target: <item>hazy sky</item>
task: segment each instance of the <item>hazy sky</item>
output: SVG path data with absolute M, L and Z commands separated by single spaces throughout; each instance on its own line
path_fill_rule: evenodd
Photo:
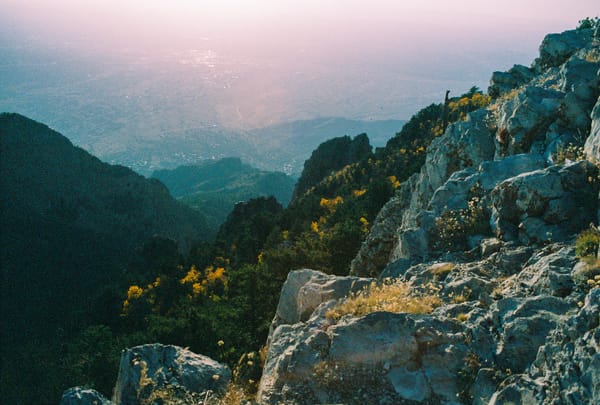
M 19 36 L 25 33 L 39 36 L 49 42 L 82 39 L 93 41 L 101 45 L 138 47 L 157 46 L 171 46 L 175 43 L 193 45 L 201 36 L 229 42 L 234 50 L 244 51 L 247 44 L 258 41 L 262 43 L 261 49 L 268 51 L 283 50 L 291 44 L 311 42 L 317 47 L 343 43 L 348 47 L 357 39 L 370 40 L 372 46 L 384 46 L 390 35 L 403 36 L 402 41 L 411 42 L 415 48 L 430 47 L 457 39 L 481 44 L 487 41 L 501 42 L 520 38 L 524 41 L 513 45 L 518 48 L 537 42 L 541 33 L 563 30 L 574 26 L 581 17 L 600 15 L 600 6 L 597 0 L 507 0 L 499 1 L 475 0 L 188 0 L 0 0 L 3 23 Z M 357 45 L 364 46 L 370 43 L 361 41 Z
M 507 69 L 516 63 L 529 65 L 537 55 L 537 49 L 545 34 L 574 28 L 582 17 L 600 15 L 599 0 L 196 0 L 0 0 L 0 45 L 27 43 L 51 49 L 65 47 L 103 57 L 125 52 L 143 52 L 184 64 L 197 60 L 216 73 L 204 73 L 204 79 L 212 79 L 211 87 L 189 82 L 190 71 L 178 71 L 180 85 L 165 85 L 165 92 L 177 87 L 179 92 L 171 97 L 185 98 L 180 93 L 187 89 L 196 94 L 206 94 L 207 102 L 197 111 L 190 107 L 188 116 L 204 122 L 215 122 L 235 127 L 254 127 L 287 120 L 327 115 L 361 119 L 407 118 L 424 105 L 441 100 L 447 88 L 456 96 L 474 84 L 485 89 L 492 71 Z M 109 94 L 105 100 L 90 97 L 90 105 L 115 105 Z M 69 112 L 47 110 L 49 118 Z M 177 117 L 178 124 L 192 118 Z M 156 112 L 163 103 L 147 109 Z M 157 83 L 146 76 L 148 86 Z M 118 94 L 127 98 L 134 94 Z

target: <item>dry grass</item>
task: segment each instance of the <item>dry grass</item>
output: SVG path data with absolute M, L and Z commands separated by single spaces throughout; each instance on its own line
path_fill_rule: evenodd
M 356 316 L 363 316 L 375 312 L 412 313 L 431 313 L 433 309 L 441 304 L 440 298 L 436 295 L 438 290 L 434 286 L 429 286 L 424 290 L 418 291 L 407 283 L 397 281 L 395 282 L 390 282 L 379 285 L 373 283 L 367 288 L 355 294 L 353 294 L 330 310 L 326 314 L 327 318 L 336 320 L 345 315 L 350 314 Z
M 597 48 L 593 48 L 586 53 L 585 60 L 588 62 L 592 63 L 596 63 L 600 62 L 600 52 Z
M 465 313 L 459 313 L 456 317 L 456 319 L 457 321 L 462 323 L 467 321 L 470 319 L 470 315 Z
M 446 262 L 442 263 L 437 263 L 430 266 L 428 270 L 430 274 L 440 277 L 444 276 L 451 272 L 455 267 L 456 266 L 452 263 Z
M 554 155 L 554 161 L 558 164 L 563 164 L 568 161 L 578 161 L 585 160 L 586 157 L 583 146 L 579 146 L 571 144 L 566 145 L 560 145 L 556 151 Z
M 231 383 L 230 383 L 227 388 L 225 395 L 219 400 L 218 405 L 237 405 L 242 404 L 253 399 L 252 397 L 249 397 L 241 386 Z

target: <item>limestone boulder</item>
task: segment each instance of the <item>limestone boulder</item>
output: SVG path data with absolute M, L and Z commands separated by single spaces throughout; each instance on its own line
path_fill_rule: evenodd
M 478 367 L 475 354 L 471 352 L 465 342 L 464 328 L 456 322 L 423 316 L 377 312 L 359 318 L 347 317 L 325 329 L 314 328 L 309 324 L 282 325 L 274 332 L 259 390 L 258 400 L 265 404 L 288 403 L 292 404 L 315 403 L 336 403 L 359 404 L 372 402 L 385 403 L 425 402 L 439 400 L 445 403 L 457 403 L 457 396 L 461 391 L 461 372 L 474 372 L 471 368 Z M 473 363 L 467 366 L 465 358 L 474 357 Z
M 536 253 L 536 255 L 530 259 L 524 269 L 510 280 L 511 288 L 506 293 L 506 295 L 532 296 L 546 294 L 561 297 L 566 297 L 573 292 L 575 285 L 571 274 L 577 262 L 573 246 L 562 244 L 553 244 Z
M 587 158 L 594 162 L 600 162 L 600 97 L 599 97 L 592 111 L 591 116 L 591 126 L 590 133 L 586 140 L 584 148 L 585 153 Z
M 502 383 L 491 397 L 490 404 L 517 403 L 535 403 L 545 405 L 560 403 L 569 404 L 600 403 L 600 288 L 595 288 L 588 293 L 581 304 L 582 309 L 562 319 L 548 335 L 544 344 L 536 352 L 536 358 L 525 373 L 515 375 Z
M 453 173 L 447 181 L 435 191 L 429 203 L 427 208 L 437 216 L 448 210 L 467 209 L 470 198 L 475 195 L 483 197 L 502 181 L 520 174 L 545 168 L 544 158 L 538 154 L 518 154 L 509 156 L 499 160 L 484 161 L 477 168 L 469 167 L 457 172 Z
M 493 72 L 488 89 L 488 93 L 491 97 L 496 98 L 508 93 L 512 90 L 518 88 L 532 80 L 536 76 L 532 69 L 522 65 L 514 65 L 508 72 L 498 72 L 500 71 Z
M 529 85 L 520 89 L 514 96 L 499 102 L 497 107 L 498 111 L 496 139 L 497 145 L 497 157 L 530 152 L 533 144 L 544 140 L 546 131 L 555 119 L 565 95 L 561 91 L 540 86 Z
M 517 240 L 526 245 L 533 243 L 564 240 L 586 227 L 595 220 L 597 213 L 599 184 L 597 167 L 585 160 L 562 166 L 555 166 L 517 176 L 500 183 L 491 193 L 492 209 L 491 225 L 497 236 L 504 240 Z
M 507 298 L 494 302 L 492 310 L 492 317 L 500 334 L 496 355 L 497 366 L 502 370 L 508 370 L 512 373 L 522 373 L 536 357 L 539 347 L 545 343 L 547 334 L 561 322 L 561 316 L 574 309 L 574 305 L 556 297 L 543 295 L 529 298 Z
M 330 275 L 317 271 L 308 269 L 303 269 L 290 272 L 282 288 L 276 314 L 271 327 L 272 332 L 280 325 L 291 324 L 307 321 L 318 306 L 327 301 L 346 297 L 353 292 L 360 291 L 372 283 L 373 279 L 349 276 L 345 277 Z
M 444 184 L 453 173 L 468 167 L 476 167 L 482 162 L 493 158 L 495 148 L 493 140 L 493 136 L 485 122 L 489 117 L 489 111 L 482 109 L 468 114 L 467 120 L 458 122 L 449 126 L 444 135 L 434 140 L 430 145 L 423 171 L 424 177 L 433 191 Z M 431 198 L 430 194 L 427 199 Z
M 591 121 L 590 114 L 599 94 L 600 77 L 598 73 L 600 66 L 600 62 L 585 59 L 585 55 L 573 55 L 568 61 L 561 66 L 559 86 L 565 95 L 560 108 L 558 122 L 562 127 L 567 128 L 572 131 L 577 138 L 582 138 L 582 134 L 587 134 L 589 130 Z M 580 139 L 579 144 L 583 143 L 584 139 Z
M 194 353 L 186 349 L 175 346 L 158 344 L 148 344 L 124 350 L 121 356 L 119 371 L 114 396 L 116 403 L 120 405 L 134 405 L 151 399 L 157 392 L 170 390 L 177 396 L 188 397 L 209 392 L 223 395 L 231 378 L 231 372 L 228 367 L 208 357 Z
M 552 403 L 556 398 L 556 392 L 563 403 L 600 403 L 600 288 L 595 288 L 588 293 L 580 311 L 570 317 L 551 333 L 546 343 L 538 352 L 530 373 L 533 378 L 537 378 L 543 380 L 542 403 Z

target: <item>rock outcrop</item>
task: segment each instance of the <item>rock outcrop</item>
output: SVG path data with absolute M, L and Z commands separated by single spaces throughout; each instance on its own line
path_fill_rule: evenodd
M 600 270 L 598 262 L 582 262 L 575 254 L 575 236 L 599 220 L 599 169 L 593 162 L 600 161 L 600 53 L 598 40 L 589 28 L 548 35 L 540 47 L 540 56 L 531 67 L 516 66 L 506 73 L 494 73 L 489 91 L 496 99 L 489 107 L 469 114 L 466 120 L 449 126 L 444 134 L 431 143 L 422 171 L 406 181 L 379 214 L 351 269 L 352 275 L 395 279 L 416 289 L 436 291 L 442 303 L 429 314 L 374 312 L 363 316 L 345 315 L 340 318 L 328 316 L 328 311 L 357 291 L 353 286 L 371 284 L 372 278 L 348 280 L 305 270 L 290 273 L 279 305 L 287 315 L 277 314 L 269 334 L 269 347 L 258 396 L 260 404 L 290 403 L 441 403 L 445 404 L 556 403 L 600 403 L 600 353 L 599 340 Z M 335 294 L 305 294 L 310 279 L 326 279 L 328 285 L 338 285 Z M 297 305 L 310 295 L 310 304 Z
M 273 319 L 272 328 L 285 324 L 294 324 L 298 322 L 305 321 L 309 318 L 317 307 L 323 303 L 332 300 L 338 300 L 345 297 L 350 293 L 360 291 L 374 280 L 355 277 L 338 277 L 307 269 L 294 271 L 289 273 L 287 279 L 282 288 L 279 301 L 274 320 Z
M 593 36 L 592 30 L 583 29 L 548 35 L 540 47 L 540 56 L 530 68 L 515 66 L 505 74 L 495 73 L 491 83 L 491 93 L 498 97 L 489 107 L 469 114 L 467 120 L 449 126 L 444 134 L 429 145 L 426 162 L 419 173 L 403 183 L 399 192 L 388 204 L 374 222 L 372 230 L 352 264 L 352 275 L 374 275 L 381 271 L 389 261 L 408 260 L 411 264 L 437 256 L 435 239 L 440 230 L 434 226 L 436 218 L 449 218 L 451 213 L 446 212 L 466 208 L 470 199 L 484 197 L 501 182 L 511 177 L 582 158 L 584 142 L 587 157 L 593 161 L 600 160 L 599 110 L 598 99 L 600 92 L 600 51 L 598 39 Z M 487 217 L 491 214 L 491 200 L 484 198 L 480 205 Z
M 233 374 L 227 366 L 207 357 L 177 346 L 157 344 L 147 344 L 127 349 L 122 352 L 119 370 L 112 401 L 107 399 L 95 390 L 81 387 L 70 388 L 64 392 L 60 404 L 65 405 L 114 405 L 163 404 L 183 405 L 193 403 L 216 404 L 225 392 Z
M 585 152 L 588 159 L 594 162 L 600 162 L 600 96 L 592 112 L 591 117 L 592 120 L 590 134 L 586 141 L 585 146 Z
M 127 349 L 122 353 L 118 377 L 115 388 L 114 397 L 115 402 L 120 405 L 134 405 L 152 398 L 161 398 L 161 392 L 166 392 L 169 396 L 182 397 L 204 394 L 209 391 L 220 394 L 224 393 L 228 383 L 231 379 L 231 373 L 228 367 L 209 358 L 175 346 L 156 344 L 149 344 Z
M 597 310 L 600 288 L 589 288 L 577 279 L 578 262 L 570 241 L 550 244 L 539 251 L 496 239 L 483 242 L 488 247 L 487 256 L 474 261 L 430 262 L 410 266 L 395 277 L 416 287 L 430 286 L 439 292 L 443 303 L 430 314 L 374 312 L 364 316 L 347 315 L 336 321 L 327 315 L 328 310 L 343 299 L 317 300 L 307 307 L 304 318 L 295 316 L 296 322 L 274 324 L 269 337 L 269 347 L 258 396 L 259 402 L 267 404 L 288 403 L 439 403 L 534 403 L 559 396 L 567 403 L 591 403 L 599 399 L 597 387 L 600 352 L 597 347 L 599 318 Z M 304 270 L 290 273 L 285 289 L 287 302 L 303 301 L 302 287 L 298 288 L 298 280 L 327 278 L 331 284 L 337 277 Z M 340 276 L 339 293 L 351 294 L 350 285 Z M 570 374 L 566 375 L 561 372 L 566 363 Z M 564 356 L 565 363 L 556 359 Z
M 570 236 L 586 227 L 597 219 L 598 196 L 599 187 L 598 168 L 587 160 L 562 166 L 552 166 L 546 169 L 525 173 L 505 181 L 495 187 L 491 194 L 492 212 L 492 226 L 497 236 L 505 240 L 517 240 L 526 245 L 542 242 L 567 240 Z

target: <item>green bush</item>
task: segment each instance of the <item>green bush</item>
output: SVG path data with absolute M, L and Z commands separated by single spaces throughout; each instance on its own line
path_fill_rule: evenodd
M 580 234 L 576 240 L 575 247 L 575 252 L 578 257 L 582 257 L 597 256 L 598 248 L 600 244 L 600 232 L 595 228 L 590 227 L 589 229 L 585 230 Z
M 600 17 L 596 17 L 590 18 L 591 17 L 587 17 L 581 20 L 580 19 L 578 26 L 577 25 L 577 30 L 588 29 L 595 29 L 599 24 L 600 26 Z

